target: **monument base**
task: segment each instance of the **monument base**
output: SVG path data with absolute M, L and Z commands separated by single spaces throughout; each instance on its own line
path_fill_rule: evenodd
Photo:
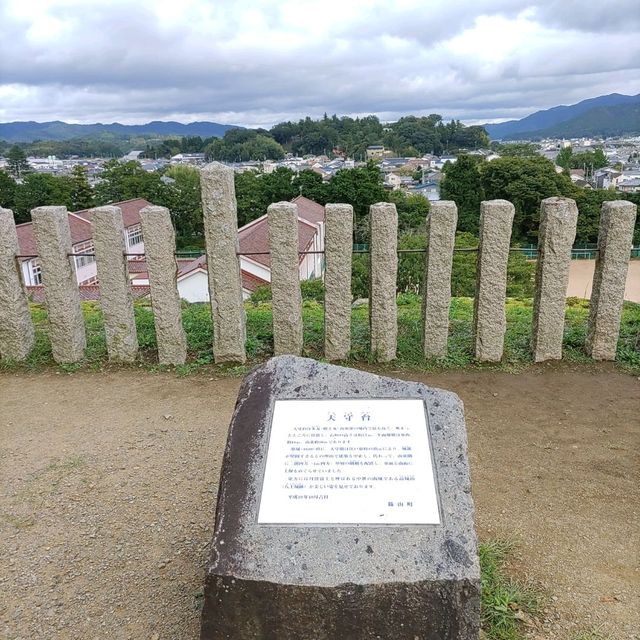
M 473 516 L 462 402 L 451 392 L 295 357 L 281 355 L 249 374 L 240 390 L 225 452 L 210 561 L 207 569 L 201 640 L 233 639 L 314 640 L 472 640 L 478 638 L 480 626 L 480 575 Z M 289 403 L 287 422 L 276 408 L 289 400 L 332 400 L 326 404 L 310 403 L 306 412 Z M 420 426 L 410 418 L 408 399 L 424 409 L 421 422 L 429 437 L 419 446 Z M 335 411 L 336 401 L 344 401 L 344 412 Z M 372 410 L 359 411 L 364 399 Z M 318 499 L 310 509 L 308 500 Z

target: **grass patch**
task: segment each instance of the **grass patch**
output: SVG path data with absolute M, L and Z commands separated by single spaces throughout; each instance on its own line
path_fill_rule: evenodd
M 535 617 L 539 609 L 541 598 L 531 587 L 521 584 L 507 575 L 505 571 L 506 559 L 513 546 L 503 541 L 492 541 L 481 544 L 479 548 L 481 571 L 481 587 L 482 591 L 481 610 L 482 628 L 488 640 L 519 640 L 525 637 L 525 625 Z
M 398 299 L 398 358 L 390 365 L 393 369 L 406 368 L 426 371 L 475 366 L 472 349 L 473 298 L 454 297 L 451 306 L 447 357 L 436 360 L 427 360 L 421 355 L 422 315 L 420 296 L 403 293 Z M 251 366 L 273 355 L 272 310 L 270 301 L 246 304 L 248 365 L 240 367 L 213 365 L 211 312 L 208 304 L 183 304 L 183 322 L 187 337 L 188 356 L 186 364 L 175 368 L 179 375 L 189 375 L 205 367 L 220 375 L 241 375 Z M 508 298 L 505 307 L 507 324 L 503 362 L 482 367 L 486 368 L 514 370 L 532 363 L 530 347 L 533 305 L 531 299 Z M 100 369 L 108 364 L 102 313 L 98 302 L 83 302 L 82 307 L 86 324 L 87 346 L 84 360 L 77 364 L 58 366 L 59 371 L 71 373 L 79 369 Z M 566 304 L 564 339 L 564 360 L 578 363 L 591 361 L 584 349 L 589 308 L 588 301 L 571 297 Z M 624 303 L 620 335 L 617 350 L 617 363 L 622 368 L 636 374 L 640 374 L 640 304 Z M 34 303 L 31 307 L 36 333 L 35 347 L 25 362 L 0 361 L 0 370 L 35 370 L 54 365 L 48 333 L 46 308 Z M 154 370 L 163 368 L 157 364 L 156 338 L 152 308 L 149 301 L 137 301 L 134 308 L 140 353 L 136 365 Z M 314 300 L 303 300 L 304 356 L 323 359 L 324 327 L 324 308 L 322 303 Z M 369 341 L 369 309 L 364 305 L 352 309 L 352 346 L 347 365 L 373 364 Z

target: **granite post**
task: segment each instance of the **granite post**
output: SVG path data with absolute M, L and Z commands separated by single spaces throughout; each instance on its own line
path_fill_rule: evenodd
M 159 360 L 160 364 L 179 365 L 186 361 L 186 336 L 182 322 L 181 305 L 177 287 L 175 252 L 175 235 L 168 208 L 152 205 L 142 209 L 140 213 L 153 309 Z
M 551 197 L 542 201 L 540 214 L 541 220 L 540 224 L 533 315 L 532 348 L 535 362 L 562 358 L 562 347 L 566 299 L 572 248 L 575 239 L 578 211 L 575 201 L 567 198 Z
M 19 253 L 18 241 L 13 214 L 12 210 L 0 208 L 0 357 L 13 360 L 24 360 L 29 355 L 34 343 L 34 330 L 27 298 L 22 283 L 19 266 L 16 257 Z
M 92 209 L 92 224 L 98 281 L 100 288 L 100 302 L 103 313 L 107 348 L 109 359 L 113 361 L 127 363 L 135 361 L 138 349 L 137 335 L 131 290 L 125 253 L 124 227 L 121 209 L 112 205 Z
M 475 358 L 480 361 L 498 362 L 502 359 L 506 326 L 505 304 L 509 250 L 515 210 L 513 204 L 505 200 L 494 200 L 481 202 L 479 241 L 477 261 L 476 292 L 474 303 L 474 348 Z
M 298 240 L 298 222 L 297 205 L 287 202 L 272 203 L 268 208 L 268 229 L 271 260 L 271 277 L 274 351 L 275 355 L 291 354 L 298 355 L 302 352 L 303 343 L 302 306 L 300 286 Z
M 457 219 L 457 207 L 454 201 L 437 201 L 432 203 L 427 219 L 427 250 L 425 258 L 425 272 L 423 298 L 423 347 L 425 358 L 441 358 L 446 356 L 449 324 L 449 311 L 451 299 L 451 278 Z
M 214 161 L 203 168 L 200 174 L 210 296 L 214 337 L 213 348 L 215 362 L 242 362 L 246 360 L 245 343 L 246 337 L 245 320 L 239 259 L 238 255 L 239 245 L 237 223 L 237 205 L 236 201 L 233 169 Z
M 480 577 L 462 402 L 454 393 L 292 356 L 275 357 L 248 375 L 241 386 L 230 428 L 221 476 L 213 538 L 206 576 L 200 640 L 273 638 L 279 640 L 417 640 L 478 640 L 480 628 Z M 345 463 L 362 461 L 361 454 L 343 454 L 345 477 L 334 484 L 308 462 L 309 482 L 282 489 L 281 493 L 294 517 L 290 524 L 262 524 L 260 514 L 265 496 L 265 477 L 277 431 L 283 435 L 300 424 L 336 425 L 335 437 L 357 440 L 359 447 L 370 447 L 388 419 L 377 420 L 378 404 L 365 413 L 358 411 L 351 424 L 349 414 L 336 416 L 339 422 L 327 421 L 328 412 L 317 407 L 337 398 L 342 403 L 381 403 L 401 431 L 409 422 L 405 401 L 419 404 L 426 427 L 440 516 L 434 524 L 419 524 L 421 518 L 403 520 L 403 510 L 416 505 L 403 502 L 417 465 L 397 451 L 397 460 L 405 460 L 404 473 L 392 472 L 388 481 L 362 467 Z M 313 515 L 322 516 L 336 509 L 334 500 L 344 499 L 364 504 L 370 513 L 390 516 L 383 524 L 313 524 Z M 283 433 L 273 417 L 277 408 L 295 401 L 312 401 L 313 409 L 297 414 Z M 314 434 L 300 430 L 294 439 L 315 439 Z M 357 498 L 340 492 L 360 491 L 364 481 L 366 493 Z M 312 522 L 294 515 L 303 507 Z M 400 445 L 385 438 L 390 452 Z M 310 507 L 302 497 L 319 498 Z M 279 473 L 289 473 L 285 466 L 276 465 Z
M 397 310 L 396 297 L 398 264 L 397 245 L 398 218 L 395 203 L 377 203 L 370 206 L 370 229 L 371 237 L 370 260 L 370 317 L 371 351 L 378 362 L 388 362 L 396 359 L 397 339 Z
M 633 238 L 637 208 L 635 204 L 625 201 L 603 202 L 601 214 L 598 242 L 599 251 L 596 260 L 590 304 L 590 310 L 586 341 L 586 351 L 596 360 L 615 360 L 628 267 Z
M 350 351 L 351 339 L 351 285 L 353 230 L 353 206 L 345 204 L 327 204 L 325 209 L 325 357 L 329 360 L 344 360 Z
M 67 208 L 58 206 L 46 206 L 33 209 L 31 213 L 33 228 L 45 291 L 45 300 L 48 314 L 49 332 L 53 357 L 57 363 L 74 363 L 83 359 L 86 342 L 84 319 L 80 305 L 80 300 L 74 261 L 72 255 L 72 246 Z

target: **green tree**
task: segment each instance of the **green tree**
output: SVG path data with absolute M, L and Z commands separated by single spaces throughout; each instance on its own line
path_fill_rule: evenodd
M 18 145 L 14 145 L 8 152 L 7 163 L 8 172 L 17 180 L 19 180 L 32 171 L 32 169 L 27 159 L 25 152 Z
M 13 209 L 15 200 L 15 194 L 17 186 L 14 180 L 7 172 L 0 170 L 0 207 L 11 209 Z
M 572 167 L 572 160 L 573 152 L 571 147 L 564 147 L 558 154 L 555 161 L 557 165 L 561 167 L 567 171 Z
M 424 230 L 426 219 L 430 209 L 430 204 L 427 198 L 419 194 L 408 193 L 402 190 L 395 190 L 388 193 L 388 200 L 396 205 L 398 216 L 398 229 L 400 234 L 420 230 Z
M 328 184 L 324 182 L 321 175 L 311 170 L 306 169 L 296 174 L 292 181 L 293 188 L 297 193 L 324 205 L 328 202 L 329 192 L 329 188 Z
M 540 146 L 534 143 L 518 142 L 513 142 L 515 143 L 496 144 L 492 146 L 499 155 L 505 157 L 530 157 L 539 155 L 538 153 Z
M 111 160 L 104 165 L 103 171 L 100 176 L 101 180 L 95 189 L 95 201 L 99 205 L 136 198 L 144 198 L 157 205 L 164 205 L 167 200 L 166 195 L 166 189 L 158 173 L 145 171 L 137 161 L 131 161 L 123 163 L 117 160 Z
M 512 237 L 515 241 L 535 241 L 538 234 L 540 202 L 545 198 L 555 196 L 564 196 L 572 194 L 575 190 L 569 178 L 557 173 L 553 163 L 542 157 L 508 157 L 494 160 L 483 164 L 480 169 L 481 181 L 486 199 L 507 199 L 515 205 L 515 216 Z
M 81 165 L 77 165 L 73 168 L 71 177 L 72 187 L 72 191 L 71 195 L 72 201 L 72 210 L 77 211 L 91 207 L 93 202 L 93 192 L 88 180 L 86 168 Z
M 17 223 L 30 221 L 30 212 L 34 207 L 55 205 L 64 206 L 73 211 L 72 191 L 73 187 L 71 179 L 67 177 L 57 177 L 50 174 L 31 173 L 25 176 L 22 183 L 18 185 L 15 192 L 14 211 Z
M 366 166 L 339 170 L 329 183 L 329 202 L 352 204 L 354 208 L 356 224 L 356 238 L 358 242 L 365 242 L 368 237 L 368 220 L 369 208 L 371 204 L 388 200 L 388 195 L 383 185 L 383 177 L 376 165 L 370 162 Z
M 479 228 L 480 203 L 485 198 L 479 170 L 479 163 L 483 161 L 477 156 L 459 155 L 456 163 L 447 163 L 444 169 L 445 174 L 440 186 L 440 195 L 443 200 L 452 200 L 456 203 L 458 210 L 458 228 L 462 231 L 477 235 Z
M 165 176 L 174 180 L 164 188 L 164 202 L 170 209 L 176 231 L 178 246 L 182 247 L 198 245 L 202 244 L 203 230 L 203 219 L 200 184 L 200 173 L 197 168 L 186 165 L 173 165 L 166 171 Z

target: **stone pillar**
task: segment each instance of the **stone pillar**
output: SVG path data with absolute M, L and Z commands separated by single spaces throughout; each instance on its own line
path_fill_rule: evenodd
M 480 361 L 497 362 L 502 360 L 506 327 L 505 302 L 507 278 L 507 268 L 512 227 L 515 210 L 513 205 L 504 199 L 481 202 L 479 241 L 477 261 L 476 292 L 474 303 L 474 322 L 473 329 L 475 358 Z
M 243 302 L 239 259 L 237 254 L 239 246 L 237 226 L 237 207 L 235 195 L 234 170 L 216 161 L 201 169 L 201 179 L 202 201 L 207 254 L 209 289 L 212 313 L 214 342 L 213 347 L 215 362 L 242 362 L 246 361 L 245 344 L 245 312 Z
M 93 238 L 97 263 L 97 273 L 100 290 L 100 299 L 104 320 L 107 347 L 109 360 L 126 363 L 135 361 L 138 348 L 137 336 L 132 297 L 125 253 L 126 249 L 122 213 L 120 207 L 107 206 L 92 209 L 92 220 Z
M 140 211 L 147 266 L 148 270 L 159 359 L 159 364 L 180 365 L 186 361 L 186 337 L 182 322 L 181 305 L 177 287 L 175 252 L 175 235 L 168 208 L 159 206 L 147 206 Z
M 561 359 L 566 299 L 572 248 L 575 239 L 578 211 L 575 201 L 567 198 L 553 197 L 542 201 L 541 208 L 533 317 L 532 346 L 534 361 L 538 362 L 555 359 Z
M 370 317 L 371 351 L 377 362 L 388 362 L 396 358 L 397 338 L 397 310 L 396 297 L 398 264 L 397 241 L 398 218 L 395 203 L 378 203 L 370 206 L 371 247 L 370 252 Z
M 345 204 L 327 204 L 325 209 L 325 357 L 329 360 L 344 360 L 350 351 L 351 339 L 351 282 L 353 235 L 353 206 Z
M 425 273 L 423 299 L 423 346 L 425 358 L 441 358 L 446 356 L 449 324 L 449 312 L 451 297 L 451 277 L 457 218 L 457 207 L 454 201 L 438 201 L 432 203 L 427 219 L 427 238 L 428 244 L 425 262 Z
M 301 308 L 302 304 L 300 287 L 298 241 L 298 224 L 297 205 L 287 202 L 272 203 L 268 208 L 268 228 L 271 259 L 271 275 L 274 351 L 275 355 L 300 355 L 303 347 L 303 329 Z
M 49 331 L 53 357 L 57 363 L 73 363 L 82 360 L 86 343 L 84 319 L 81 308 L 74 259 L 68 255 L 72 253 L 72 246 L 67 209 L 58 205 L 34 208 L 31 213 L 34 232 L 45 291 L 45 298 L 48 315 Z
M 34 330 L 27 298 L 21 281 L 20 268 L 15 257 L 20 253 L 13 214 L 11 210 L 0 208 L 0 357 L 13 360 L 25 360 L 34 344 Z
M 633 203 L 624 201 L 603 202 L 600 222 L 598 242 L 599 252 L 597 256 L 590 303 L 590 310 L 586 342 L 587 353 L 597 360 L 615 360 L 628 267 L 633 238 L 637 207 Z

